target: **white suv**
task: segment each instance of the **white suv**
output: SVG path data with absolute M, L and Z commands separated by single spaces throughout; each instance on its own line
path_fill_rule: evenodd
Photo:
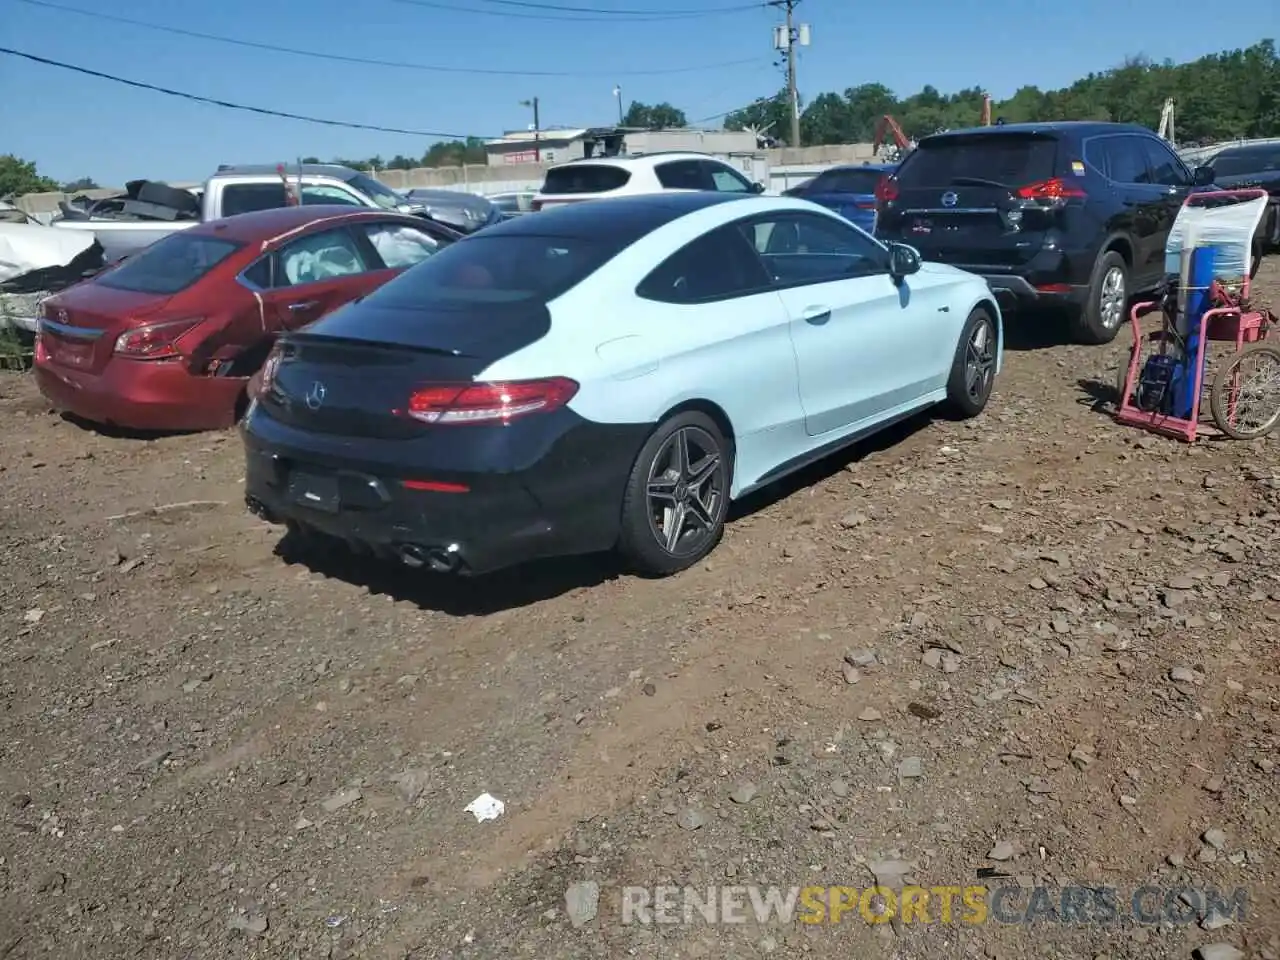
M 536 211 L 558 204 L 611 197 L 652 194 L 673 191 L 711 191 L 761 195 L 766 190 L 761 184 L 751 182 L 735 167 L 710 155 L 690 152 L 661 152 L 652 154 L 587 159 L 572 161 L 548 169 L 542 188 L 532 201 L 532 209 Z

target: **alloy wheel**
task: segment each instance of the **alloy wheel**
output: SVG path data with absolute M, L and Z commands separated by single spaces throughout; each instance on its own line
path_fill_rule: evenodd
M 1122 321 L 1127 298 L 1124 270 L 1117 266 L 1112 266 L 1105 275 L 1101 286 L 1099 306 L 1099 314 L 1103 327 L 1107 330 L 1116 329 Z
M 996 338 L 993 323 L 989 318 L 983 317 L 975 325 L 966 345 L 965 358 L 965 385 L 967 394 L 972 401 L 979 404 L 983 403 L 990 392 L 995 372 L 995 344 Z
M 683 426 L 673 432 L 659 448 L 650 466 L 646 489 L 650 529 L 660 547 L 672 557 L 687 556 L 696 552 L 715 534 L 723 510 L 725 477 L 724 458 L 718 442 L 708 431 L 696 426 Z

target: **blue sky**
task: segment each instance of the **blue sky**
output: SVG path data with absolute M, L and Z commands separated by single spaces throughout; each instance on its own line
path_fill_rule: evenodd
M 771 51 L 771 28 L 779 17 L 767 7 L 707 17 L 641 22 L 625 17 L 575 20 L 573 14 L 498 6 L 487 0 L 437 0 L 449 6 L 493 13 L 433 9 L 398 0 L 225 0 L 214 4 L 152 0 L 56 0 L 65 5 L 223 36 L 357 57 L 463 68 L 574 72 L 591 76 L 491 76 L 336 63 L 186 38 L 5 0 L 0 0 L 0 46 L 218 99 L 331 118 L 423 131 L 490 136 L 527 125 L 532 117 L 519 101 L 538 95 L 543 127 L 610 123 L 618 116 L 612 87 L 620 84 L 624 100 L 670 101 L 695 121 L 771 94 L 783 84 Z M 1039 6 L 1024 0 L 907 0 L 857 4 L 844 0 L 800 0 L 798 18 L 813 25 L 813 45 L 798 59 L 802 96 L 880 81 L 904 96 L 929 83 L 944 91 L 981 85 L 999 99 L 1027 82 L 1054 88 L 1138 54 L 1180 61 L 1280 35 L 1280 5 L 1274 0 L 1239 0 L 1206 31 L 1178 21 L 1168 0 L 1088 0 Z M 0 151 L 37 161 L 41 171 L 62 181 L 86 175 L 113 186 L 137 177 L 177 180 L 203 179 L 221 162 L 277 162 L 303 156 L 421 155 L 429 138 L 326 127 L 200 105 L 0 55 Z M 546 0 L 563 6 L 668 11 L 745 5 L 744 0 Z M 673 74 L 634 74 L 743 60 L 747 63 Z

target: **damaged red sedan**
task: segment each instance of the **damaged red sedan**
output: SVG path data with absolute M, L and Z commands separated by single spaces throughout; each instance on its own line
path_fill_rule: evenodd
M 341 305 L 361 297 L 463 235 L 444 226 L 414 216 L 345 207 L 302 206 L 259 211 L 207 223 L 166 237 L 130 259 L 45 300 L 38 321 L 35 368 L 39 389 L 55 408 L 91 422 L 138 430 L 183 431 L 226 428 L 236 422 L 247 405 L 247 386 L 265 359 L 278 334 L 305 326 Z

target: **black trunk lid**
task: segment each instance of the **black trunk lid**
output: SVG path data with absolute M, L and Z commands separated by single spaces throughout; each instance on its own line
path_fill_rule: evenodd
M 1059 171 L 1058 140 L 1050 135 L 978 132 L 925 139 L 904 162 L 894 178 L 897 196 L 881 205 L 878 229 L 883 237 L 902 240 L 918 248 L 925 259 L 967 266 L 1018 267 L 1036 255 L 1043 245 L 1044 233 L 1058 223 L 1065 198 L 1043 197 L 1040 185 L 1053 182 Z
M 394 439 L 418 437 L 431 427 L 405 414 L 413 390 L 431 384 L 466 384 L 497 360 L 540 339 L 550 329 L 550 314 L 540 302 L 525 300 L 518 302 L 436 304 L 413 308 L 381 306 L 364 300 L 334 313 L 305 330 L 280 339 L 280 359 L 258 399 L 261 409 L 273 419 L 305 430 L 346 436 Z

